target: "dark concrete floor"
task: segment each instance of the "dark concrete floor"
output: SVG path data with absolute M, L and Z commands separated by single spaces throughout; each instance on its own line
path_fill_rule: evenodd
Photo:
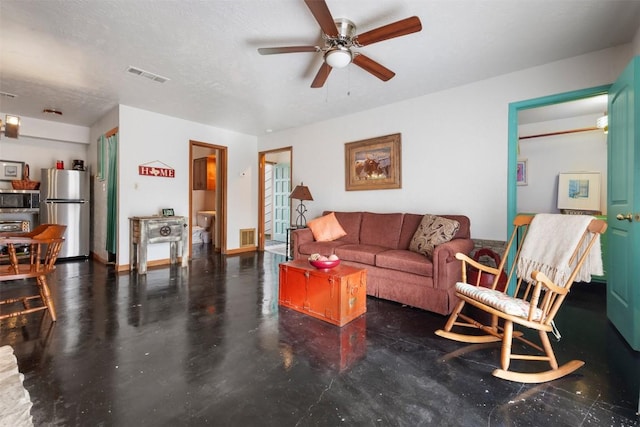
M 587 364 L 569 377 L 536 386 L 499 380 L 490 374 L 500 361 L 497 344 L 469 346 L 434 336 L 434 331 L 443 326 L 446 317 L 368 297 L 367 313 L 342 329 L 290 310 L 277 308 L 278 264 L 284 257 L 267 253 L 227 257 L 199 251 L 186 269 L 168 267 L 151 269 L 146 276 L 114 273 L 111 267 L 87 261 L 60 263 L 51 283 L 58 310 L 58 322 L 52 326 L 48 315 L 32 314 L 0 324 L 0 345 L 12 344 L 33 402 L 32 414 L 36 425 L 77 426 L 163 426 L 186 425 L 246 426 L 418 426 L 422 425 L 501 426 L 623 426 L 640 424 L 637 416 L 640 356 L 628 347 L 606 318 L 604 284 L 577 284 L 556 321 L 564 339 L 554 345 L 560 363 L 579 357 Z M 20 292 L 18 284 L 2 283 L 0 298 Z

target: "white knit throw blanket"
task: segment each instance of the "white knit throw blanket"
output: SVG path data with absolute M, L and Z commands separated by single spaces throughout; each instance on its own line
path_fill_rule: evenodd
M 527 281 L 531 281 L 531 272 L 540 271 L 552 280 L 557 286 L 565 286 L 567 280 L 579 259 L 585 251 L 591 236 L 587 236 L 579 249 L 577 257 L 570 266 L 569 260 L 574 250 L 578 245 L 583 234 L 593 217 L 584 215 L 537 214 L 531 223 L 517 263 L 517 275 Z M 596 234 L 596 240 L 574 280 L 578 282 L 591 282 L 591 275 L 603 275 L 603 268 L 599 234 Z

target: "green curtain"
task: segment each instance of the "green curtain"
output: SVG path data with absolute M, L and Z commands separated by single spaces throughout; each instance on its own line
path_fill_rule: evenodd
M 117 133 L 107 139 L 108 147 L 108 162 L 107 185 L 107 225 L 106 248 L 107 252 L 117 254 L 117 157 L 118 135 Z

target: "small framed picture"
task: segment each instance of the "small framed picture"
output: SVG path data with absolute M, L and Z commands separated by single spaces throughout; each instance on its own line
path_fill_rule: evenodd
M 518 186 L 526 186 L 527 184 L 527 176 L 528 172 L 527 167 L 527 160 L 525 159 L 521 159 L 517 160 L 517 165 L 516 182 Z
M 162 216 L 165 217 L 169 217 L 174 216 L 174 210 L 171 208 L 166 208 L 162 209 Z
M 0 180 L 8 181 L 15 180 L 20 180 L 23 178 L 24 162 L 13 161 L 9 160 L 0 160 Z

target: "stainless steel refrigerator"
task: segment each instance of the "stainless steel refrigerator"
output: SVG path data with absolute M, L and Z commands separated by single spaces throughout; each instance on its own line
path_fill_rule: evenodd
M 40 192 L 40 224 L 53 223 L 66 225 L 65 241 L 58 258 L 89 257 L 90 248 L 90 197 L 89 176 L 88 171 L 52 169 L 42 169 Z

